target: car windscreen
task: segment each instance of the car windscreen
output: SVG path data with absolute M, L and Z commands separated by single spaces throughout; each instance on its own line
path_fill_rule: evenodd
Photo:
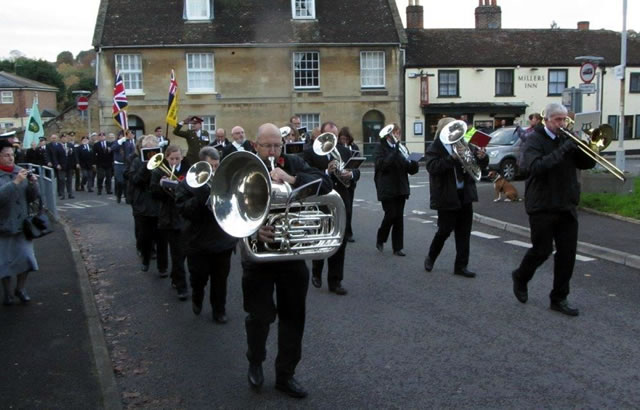
M 513 145 L 517 141 L 518 137 L 517 133 L 515 132 L 516 128 L 503 128 L 497 130 L 490 134 L 491 136 L 490 145 Z

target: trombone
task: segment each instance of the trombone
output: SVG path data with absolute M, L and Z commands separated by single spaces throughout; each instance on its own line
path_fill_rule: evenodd
M 613 139 L 613 128 L 607 124 L 602 124 L 598 127 L 583 132 L 589 136 L 587 143 L 565 128 L 560 127 L 559 130 L 566 136 L 571 138 L 582 152 L 615 176 L 615 177 L 624 182 L 626 178 L 623 171 L 599 154 L 602 150 L 606 149 Z M 566 117 L 565 122 L 567 128 L 572 128 L 574 123 L 573 119 Z M 545 125 L 545 115 L 544 111 L 540 114 L 543 118 L 542 124 Z

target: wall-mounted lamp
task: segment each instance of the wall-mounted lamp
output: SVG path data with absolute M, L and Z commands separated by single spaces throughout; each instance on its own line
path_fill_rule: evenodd
M 482 68 L 475 68 L 476 73 L 477 72 L 481 72 L 485 70 Z
M 530 71 L 536 71 L 539 69 L 536 67 L 532 67 L 531 66 Z

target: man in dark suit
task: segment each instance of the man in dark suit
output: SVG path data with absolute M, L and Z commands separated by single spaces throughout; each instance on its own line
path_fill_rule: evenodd
M 251 142 L 245 139 L 245 133 L 244 129 L 240 126 L 236 126 L 232 128 L 232 136 L 233 142 L 225 146 L 222 151 L 221 159 L 233 152 L 242 151 L 255 152 L 255 151 Z
M 333 187 L 344 201 L 346 210 L 352 209 L 349 205 L 352 200 L 347 186 L 337 178 L 335 174 L 339 165 L 330 154 L 321 156 L 315 154 L 312 147 L 304 151 L 303 158 L 309 165 L 323 172 L 331 177 Z M 347 291 L 342 285 L 345 253 L 348 240 L 343 240 L 342 244 L 339 249 L 335 254 L 328 258 L 328 273 L 327 278 L 329 290 L 338 295 L 346 295 Z M 312 260 L 312 283 L 314 287 L 319 288 L 322 286 L 322 272 L 324 265 L 324 259 Z M 342 171 L 341 179 L 349 184 L 358 180 L 360 176 L 360 172 L 358 169 Z M 329 121 L 322 125 L 321 130 L 323 133 L 330 132 L 336 136 L 336 145 L 337 141 L 338 128 L 335 123 Z M 347 162 L 351 155 L 350 151 L 345 146 L 335 145 L 343 162 Z
M 38 147 L 36 149 L 36 156 L 35 163 L 42 166 L 46 166 L 49 161 L 48 157 L 47 146 L 47 142 L 45 137 L 40 137 L 39 144 L 38 142 Z
M 64 191 L 66 187 L 67 194 L 69 199 L 73 199 L 74 197 L 72 193 L 72 182 L 74 171 L 78 165 L 76 161 L 73 144 L 68 141 L 68 136 L 64 134 L 60 137 L 61 142 L 57 147 L 55 151 L 56 155 L 56 160 L 58 168 L 58 193 L 61 199 L 65 199 Z
M 117 203 L 121 203 L 121 198 L 127 191 L 127 181 L 124 177 L 124 172 L 130 157 L 135 153 L 135 144 L 133 140 L 133 134 L 129 129 L 124 132 L 121 131 L 118 135 L 118 140 L 112 144 L 113 159 L 114 163 L 113 167 L 114 171 L 115 188 L 115 192 Z
M 95 165 L 95 154 L 89 143 L 89 138 L 85 135 L 81 140 L 81 144 L 76 150 L 77 163 L 79 164 L 82 176 L 81 185 L 81 191 L 86 187 L 88 192 L 93 192 L 94 175 L 93 168 Z
M 98 136 L 98 142 L 95 143 L 93 148 L 95 156 L 95 162 L 97 169 L 97 181 L 98 195 L 102 195 L 103 184 L 108 194 L 112 194 L 111 185 L 111 180 L 113 173 L 113 154 L 110 143 L 106 139 L 104 132 L 100 132 Z
M 48 161 L 47 165 L 54 169 L 55 176 L 57 180 L 57 186 L 58 194 L 63 200 L 64 184 L 61 178 L 60 171 L 62 168 L 60 163 L 65 155 L 63 144 L 59 140 L 59 136 L 56 134 L 52 134 L 49 138 L 50 141 L 47 145 L 47 154 Z
M 178 126 L 173 130 L 174 135 L 187 139 L 188 151 L 186 156 L 189 166 L 194 164 L 199 161 L 199 153 L 201 148 L 210 144 L 211 140 L 207 131 L 201 129 L 203 120 L 202 118 L 193 115 L 178 123 Z M 186 124 L 191 124 L 191 129 L 183 130 L 182 127 Z

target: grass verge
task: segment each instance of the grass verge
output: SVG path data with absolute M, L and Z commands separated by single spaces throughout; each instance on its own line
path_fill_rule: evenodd
M 634 188 L 633 193 L 624 195 L 605 193 L 583 193 L 581 196 L 580 206 L 593 209 L 598 211 L 615 214 L 640 220 L 640 176 L 634 179 Z

